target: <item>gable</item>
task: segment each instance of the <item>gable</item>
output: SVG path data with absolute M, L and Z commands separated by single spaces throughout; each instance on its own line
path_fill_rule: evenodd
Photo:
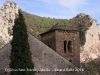
M 34 68 L 37 69 L 44 68 L 44 69 L 48 68 L 48 69 L 52 70 L 56 68 L 60 69 L 69 68 L 74 68 L 73 64 L 72 64 L 64 58 L 54 51 L 40 41 L 30 34 L 29 35 L 29 39 L 30 49 L 32 53 L 32 60 L 34 63 Z M 11 45 L 9 44 L 8 43 L 5 47 L 0 50 L 0 74 L 4 75 L 2 74 L 4 74 L 4 70 L 5 68 L 9 68 L 10 58 L 9 59 L 10 55 Z M 40 73 L 36 73 L 36 75 L 44 75 L 48 74 L 49 75 L 55 75 L 59 72 L 50 72 L 50 74 L 47 73 L 49 72 L 45 72 L 45 74 L 42 72 L 38 72 Z M 71 74 L 65 72 L 60 74 L 65 75 L 67 74 L 69 75 Z M 76 73 L 72 74 L 74 75 Z

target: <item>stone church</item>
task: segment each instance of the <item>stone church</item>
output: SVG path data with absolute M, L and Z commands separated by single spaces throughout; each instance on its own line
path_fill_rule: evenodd
M 76 67 L 80 67 L 80 53 L 79 36 L 79 32 L 76 30 L 72 28 L 67 26 L 67 28 L 64 24 L 58 23 L 55 25 L 50 29 L 46 32 L 41 34 L 41 41 L 36 38 L 29 33 L 27 34 L 29 35 L 28 40 L 30 45 L 30 49 L 32 53 L 32 60 L 34 64 L 34 69 L 36 69 L 36 74 L 34 75 L 85 75 L 85 73 L 81 71 L 77 72 L 79 71 L 72 70 L 76 68 Z M 1 49 L 0 50 L 0 75 L 8 75 L 10 74 L 9 67 L 10 60 L 11 46 L 9 42 L 7 45 L 6 45 Z M 60 71 L 63 70 L 65 71 Z M 69 69 L 71 70 L 68 70 Z
M 56 25 L 51 28 L 51 29 L 46 32 L 41 34 L 41 38 L 42 42 L 43 42 L 51 48 L 56 52 L 62 56 L 66 59 L 73 64 L 78 67 L 80 67 L 80 49 L 79 36 L 79 32 L 75 29 L 72 28 L 60 23 L 57 23 Z

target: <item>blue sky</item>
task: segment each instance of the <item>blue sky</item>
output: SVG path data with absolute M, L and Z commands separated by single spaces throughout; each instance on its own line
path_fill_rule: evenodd
M 9 0 L 9 1 L 13 2 L 12 1 L 17 3 L 21 9 L 29 13 L 45 17 L 58 18 L 66 19 L 70 19 L 76 16 L 77 14 L 82 13 L 86 14 L 87 15 L 92 15 L 93 19 L 96 19 L 100 25 L 100 0 Z M 6 0 L 0 0 L 0 7 L 3 5 Z

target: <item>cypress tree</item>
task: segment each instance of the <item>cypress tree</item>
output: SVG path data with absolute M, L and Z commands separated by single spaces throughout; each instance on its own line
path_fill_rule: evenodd
M 10 64 L 10 68 L 14 70 L 12 71 L 11 70 L 11 75 L 34 75 L 34 72 L 32 71 L 27 71 L 27 67 L 29 69 L 33 69 L 34 67 L 33 63 L 32 62 L 31 52 L 30 49 L 28 41 L 28 37 L 26 25 L 24 20 L 25 20 L 23 16 L 23 15 L 19 9 L 19 14 L 15 20 L 14 22 L 13 31 L 13 38 L 11 44 L 12 48 L 11 46 L 11 54 L 10 58 L 11 60 Z M 23 71 L 20 70 L 24 69 L 23 70 Z M 17 70 L 17 71 L 13 71 L 15 70 Z

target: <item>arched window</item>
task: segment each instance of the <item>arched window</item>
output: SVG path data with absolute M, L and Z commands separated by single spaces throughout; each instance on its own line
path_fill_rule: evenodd
M 50 46 L 49 42 L 48 44 L 47 44 L 49 48 Z
M 51 42 L 50 42 L 47 44 L 49 48 L 50 46 L 51 48 Z
M 64 53 L 66 53 L 66 51 L 67 41 L 64 41 Z
M 72 53 L 72 42 L 70 41 L 68 41 L 68 46 L 67 44 L 68 52 Z
M 68 61 L 72 63 L 72 60 L 70 60 Z

